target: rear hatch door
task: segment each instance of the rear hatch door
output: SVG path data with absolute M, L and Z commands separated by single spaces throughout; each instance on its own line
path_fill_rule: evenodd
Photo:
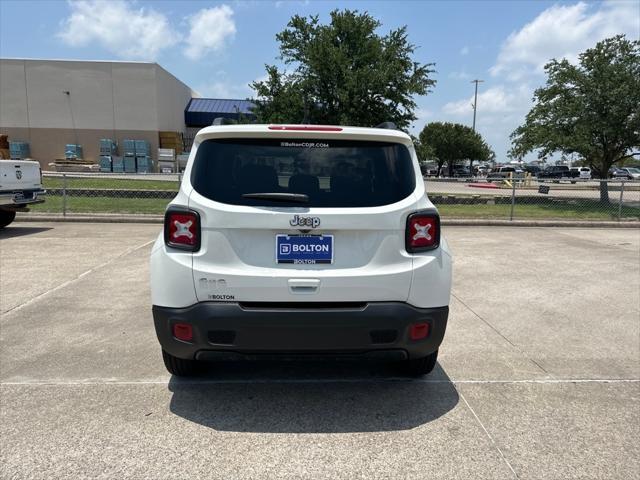
M 409 148 L 399 143 L 338 140 L 298 140 L 271 138 L 208 140 L 198 146 L 191 177 L 193 187 L 188 206 L 200 213 L 202 233 L 201 249 L 193 255 L 194 282 L 199 301 L 282 302 L 335 302 L 406 301 L 412 276 L 412 258 L 406 253 L 404 244 L 406 215 L 416 207 L 414 164 Z

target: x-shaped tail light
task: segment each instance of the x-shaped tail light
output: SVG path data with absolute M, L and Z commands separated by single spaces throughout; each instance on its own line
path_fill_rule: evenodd
M 169 247 L 189 251 L 197 251 L 200 247 L 200 218 L 198 213 L 191 210 L 172 207 L 165 214 L 164 232 L 165 244 Z

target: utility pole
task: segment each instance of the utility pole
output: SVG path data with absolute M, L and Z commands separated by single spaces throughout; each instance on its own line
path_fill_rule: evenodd
M 471 81 L 471 83 L 475 83 L 475 91 L 473 107 L 473 112 L 474 110 L 473 117 L 473 131 L 475 131 L 476 119 L 477 101 L 478 87 L 478 83 L 480 83 L 484 82 L 484 80 L 476 79 Z

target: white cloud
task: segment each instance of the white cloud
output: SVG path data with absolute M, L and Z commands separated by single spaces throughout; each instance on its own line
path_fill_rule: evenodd
M 490 70 L 495 85 L 487 78 L 487 83 L 479 85 L 476 128 L 494 148 L 499 160 L 504 160 L 510 144 L 509 135 L 520 124 L 531 107 L 534 88 L 544 82 L 543 66 L 552 58 L 566 58 L 571 61 L 576 61 L 580 53 L 593 46 L 602 39 L 623 33 L 632 38 L 638 38 L 640 34 L 639 10 L 637 1 L 609 2 L 602 3 L 577 3 L 572 5 L 560 4 L 548 8 L 520 29 L 511 33 L 503 43 L 494 65 Z M 442 119 L 461 122 L 470 126 L 473 118 L 473 85 L 469 86 L 469 94 L 463 99 L 447 103 L 441 108 Z M 463 79 L 464 72 L 451 72 L 450 78 Z
M 478 93 L 477 110 L 481 110 L 483 114 L 498 114 L 502 115 L 516 111 L 530 104 L 531 92 L 529 85 L 521 85 L 516 88 L 510 88 L 504 85 L 499 85 L 487 89 Z M 452 116 L 467 116 L 472 115 L 473 109 L 474 96 L 472 93 L 468 98 L 454 102 L 450 102 L 444 105 L 442 111 L 446 114 Z
M 69 17 L 64 20 L 57 35 L 65 44 L 75 47 L 91 46 L 97 44 L 119 57 L 129 59 L 155 60 L 161 51 L 176 44 L 180 38 L 178 34 L 170 25 L 166 16 L 152 9 L 144 8 L 137 9 L 123 0 L 112 0 L 108 1 L 94 0 L 69 1 L 71 12 Z
M 184 52 L 187 57 L 193 60 L 198 60 L 210 52 L 214 52 L 222 50 L 226 45 L 228 41 L 232 40 L 236 32 L 236 27 L 233 18 L 233 11 L 228 5 L 221 5 L 219 6 L 201 10 L 189 17 L 190 32 L 186 40 L 187 45 Z
M 453 71 L 448 74 L 448 77 L 455 80 L 470 80 L 472 76 L 464 71 Z
M 462 56 L 468 55 L 470 50 L 468 46 L 464 46 L 460 51 L 460 55 L 464 55 Z
M 280 0 L 275 2 L 275 6 L 276 8 L 280 8 L 284 6 L 307 6 L 310 4 L 310 0 Z
M 217 80 L 198 86 L 197 90 L 203 97 L 227 99 L 244 99 L 253 96 L 253 90 L 248 86 L 249 82 L 243 83 L 232 82 L 227 80 Z
M 555 5 L 545 10 L 521 29 L 512 33 L 503 44 L 495 64 L 490 70 L 492 76 L 502 76 L 509 80 L 516 81 L 533 74 L 542 74 L 544 65 L 552 58 L 566 58 L 571 61 L 576 61 L 579 53 L 594 46 L 596 42 L 608 37 L 623 33 L 632 38 L 637 38 L 640 34 L 640 14 L 637 1 L 610 1 L 603 4 L 589 4 L 581 2 L 573 5 Z

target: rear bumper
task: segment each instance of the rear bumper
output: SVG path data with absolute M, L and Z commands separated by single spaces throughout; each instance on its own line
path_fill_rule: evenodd
M 423 357 L 437 350 L 444 337 L 448 315 L 448 307 L 421 309 L 402 302 L 380 302 L 357 305 L 352 304 L 282 305 L 203 302 L 184 308 L 152 307 L 157 337 L 163 349 L 174 356 L 186 359 L 240 359 L 262 355 L 347 356 L 361 356 L 399 359 Z M 176 339 L 172 332 L 174 323 L 190 323 L 193 328 L 193 342 L 187 342 Z M 410 340 L 409 328 L 412 323 L 429 323 L 429 336 L 420 340 Z
M 27 190 L 23 191 L 0 192 L 0 207 L 6 210 L 12 210 L 21 209 L 27 206 L 41 203 L 45 200 L 37 198 L 47 192 L 44 190 Z

